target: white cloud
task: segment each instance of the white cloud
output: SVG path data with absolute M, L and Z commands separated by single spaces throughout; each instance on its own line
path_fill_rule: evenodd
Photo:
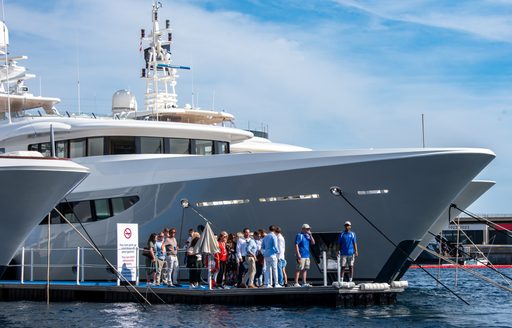
M 383 19 L 390 20 L 400 21 L 459 31 L 471 34 L 478 37 L 505 42 L 512 43 L 512 17 L 508 14 L 512 6 L 512 2 L 491 0 L 483 1 L 435 1 L 431 0 L 409 1 L 336 0 L 332 1 L 344 6 L 352 7 Z

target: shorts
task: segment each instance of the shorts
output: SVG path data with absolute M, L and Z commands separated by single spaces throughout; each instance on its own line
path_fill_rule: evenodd
M 300 261 L 297 261 L 297 267 L 296 265 L 297 270 L 309 270 L 310 268 L 310 259 L 308 258 L 301 258 Z
M 353 255 L 341 255 L 341 266 L 344 267 L 348 264 L 350 267 L 354 266 L 355 258 L 355 256 Z

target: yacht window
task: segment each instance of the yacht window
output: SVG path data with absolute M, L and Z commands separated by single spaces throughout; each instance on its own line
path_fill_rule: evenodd
M 111 217 L 110 211 L 109 200 L 110 199 L 100 199 L 94 201 L 95 211 L 96 216 L 97 220 L 100 220 L 105 219 Z
M 39 151 L 39 145 L 37 144 L 31 144 L 28 146 L 28 150 L 31 151 Z
M 59 204 L 58 203 L 57 209 L 64 217 L 72 223 L 76 223 L 78 222 L 75 217 L 73 213 L 73 203 L 68 203 L 64 202 Z M 51 224 L 67 223 L 61 217 L 54 209 L 51 213 Z
M 104 155 L 104 138 L 102 137 L 96 137 L 92 138 L 88 138 L 87 141 L 87 156 L 95 156 Z
M 109 147 L 110 151 L 109 153 L 113 155 L 118 154 L 134 154 L 135 152 L 135 137 L 131 136 L 112 136 L 114 137 L 109 137 Z
M 113 215 L 115 215 L 123 211 L 124 211 L 125 207 L 124 206 L 123 198 L 114 198 L 111 200 L 112 204 L 112 209 Z
M 163 153 L 163 138 L 153 137 L 140 137 L 140 153 L 143 154 L 158 154 Z
M 213 153 L 213 141 L 209 140 L 195 140 L 195 154 L 202 155 L 212 155 Z
M 65 141 L 58 141 L 55 143 L 55 147 L 56 149 L 55 153 L 58 158 L 68 158 L 68 141 L 64 140 Z
M 216 141 L 214 142 L 215 154 L 225 154 L 229 153 L 229 144 L 228 142 Z
M 45 157 L 51 157 L 51 149 L 49 141 L 48 143 L 43 143 L 39 144 L 40 146 L 39 152 Z
M 86 140 L 84 139 L 78 139 L 76 140 L 70 140 L 70 158 L 85 157 L 86 155 Z
M 190 140 L 188 139 L 170 138 L 169 141 L 170 145 L 169 146 L 169 153 L 174 154 L 189 154 L 190 152 Z
M 81 222 L 90 222 L 109 218 L 129 208 L 139 201 L 139 196 L 127 196 L 125 197 L 121 197 L 106 199 L 75 201 L 77 202 L 62 202 L 55 207 L 72 223 L 78 223 L 77 216 Z M 51 213 L 51 224 L 62 224 L 66 223 L 54 209 Z M 47 215 L 42 220 L 41 224 L 47 224 Z
M 73 202 L 72 204 L 74 212 L 79 219 L 82 223 L 86 222 L 90 222 L 93 221 L 93 217 L 91 209 L 90 201 L 86 200 L 88 201 Z

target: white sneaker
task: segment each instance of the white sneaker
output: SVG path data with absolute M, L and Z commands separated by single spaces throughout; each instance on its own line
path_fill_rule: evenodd
M 302 287 L 312 287 L 312 285 L 308 283 L 304 283 L 303 285 L 302 283 Z
M 274 288 L 270 285 L 265 285 L 264 288 Z
M 296 283 L 292 286 L 295 287 L 301 287 L 301 285 L 297 283 Z
M 279 284 L 277 284 L 273 287 L 276 288 L 283 288 L 283 286 Z

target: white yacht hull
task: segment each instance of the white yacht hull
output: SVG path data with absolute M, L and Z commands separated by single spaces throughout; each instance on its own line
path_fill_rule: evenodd
M 93 157 L 80 159 L 80 163 L 91 168 L 92 174 L 68 197 L 68 201 L 137 195 L 140 199 L 134 206 L 109 219 L 85 224 L 86 228 L 96 243 L 111 259 L 115 259 L 116 223 L 139 223 L 139 244 L 142 248 L 150 233 L 172 226 L 178 228 L 178 237 L 183 241 L 189 228 L 204 224 L 203 219 L 190 209 L 182 209 L 179 201 L 185 197 L 204 216 L 212 222 L 215 232 L 222 230 L 232 232 L 241 231 L 245 226 L 252 229 L 265 228 L 272 224 L 281 226 L 286 242 L 289 274 L 294 270 L 293 239 L 303 223 L 310 223 L 314 232 L 338 233 L 347 219 L 352 221 L 354 231 L 358 234 L 360 255 L 357 260 L 356 279 L 386 281 L 394 279 L 407 257 L 441 213 L 457 195 L 495 156 L 491 151 L 478 149 L 404 149 L 398 150 L 383 150 L 324 152 L 319 151 L 288 153 L 176 157 L 171 155 L 141 155 Z M 73 248 L 86 245 L 68 225 L 52 225 L 52 248 Z M 65 268 L 52 268 L 53 279 L 74 279 L 75 249 L 53 257 L 55 265 L 70 265 Z M 345 196 L 400 248 L 399 251 L 355 212 L 342 198 L 331 195 L 329 188 L 334 185 L 340 186 Z M 37 226 L 23 245 L 29 249 L 46 246 L 46 226 Z M 196 207 L 197 201 L 248 200 L 245 204 L 202 207 Z M 297 200 L 260 202 L 260 198 L 306 195 L 317 194 L 318 198 Z M 102 269 L 87 269 L 85 279 L 108 279 L 113 276 Z M 357 191 L 388 190 L 387 193 L 360 195 Z M 320 277 L 319 268 L 313 264 L 312 277 Z
M 18 247 L 29 234 L 40 222 L 44 215 L 50 212 L 53 207 L 81 181 L 87 176 L 88 172 L 86 168 L 67 160 L 61 160 L 38 158 L 0 157 L 0 180 L 3 184 L 0 188 L 0 220 L 2 228 L 0 230 L 0 277 L 15 254 Z

